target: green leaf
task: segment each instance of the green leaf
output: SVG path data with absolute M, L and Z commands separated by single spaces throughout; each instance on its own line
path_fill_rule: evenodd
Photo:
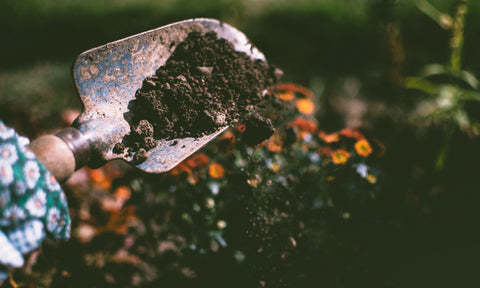
M 429 94 L 436 94 L 438 91 L 438 87 L 430 82 L 430 81 L 424 79 L 420 77 L 406 77 L 405 82 L 405 88 L 410 89 L 419 90 Z
M 480 102 L 480 92 L 474 91 L 462 91 L 464 92 L 460 94 L 459 98 L 464 101 L 476 101 Z
M 467 71 L 461 71 L 460 75 L 459 75 L 462 80 L 466 83 L 470 85 L 472 88 L 477 89 L 479 88 L 480 81 L 471 73 Z

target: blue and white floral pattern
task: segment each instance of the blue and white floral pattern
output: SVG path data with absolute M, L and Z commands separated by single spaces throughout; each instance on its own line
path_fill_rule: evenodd
M 43 175 L 46 186 L 48 190 L 48 191 L 52 191 L 59 190 L 61 189 L 60 185 L 52 174 L 47 170 Z
M 40 175 L 40 170 L 38 164 L 37 165 L 38 162 L 34 160 L 30 160 L 25 163 L 23 167 L 23 174 L 27 187 L 31 189 L 35 187 L 38 179 L 39 179 Z
M 6 163 L 0 163 L 0 184 L 3 186 L 7 186 L 11 184 L 13 182 L 14 178 L 13 172 L 12 165 L 5 162 Z
M 58 223 L 62 221 L 59 209 L 55 207 L 53 207 L 49 209 L 47 216 L 47 230 L 50 232 L 55 232 L 57 229 L 62 228 L 63 225 L 58 225 L 60 224 Z M 63 224 L 63 223 L 59 223 L 61 224 Z
M 22 254 L 27 253 L 39 248 L 45 236 L 51 240 L 67 240 L 70 235 L 70 220 L 67 200 L 59 184 L 47 169 L 36 159 L 35 154 L 25 147 L 30 143 L 27 138 L 18 136 L 13 129 L 7 127 L 0 120 L 0 265 L 0 276 L 9 274 L 4 269 L 12 267 L 19 267 L 23 265 L 23 259 Z M 0 282 L 6 277 L 0 277 Z
M 8 205 L 10 202 L 11 196 L 9 192 L 10 191 L 6 191 L 9 193 L 1 193 L 0 196 L 0 211 L 4 210 Z
M 24 195 L 27 190 L 27 187 L 24 181 L 19 180 L 15 180 L 13 188 L 15 194 L 19 196 Z
M 46 194 L 42 189 L 38 189 L 34 195 L 28 199 L 25 206 L 28 212 L 32 215 L 36 217 L 41 217 L 45 215 L 46 211 Z
M 17 161 L 18 160 L 18 156 L 15 145 L 9 143 L 5 143 L 7 144 L 0 145 L 0 163 L 6 162 L 6 163 L 11 165 Z
M 4 140 L 14 137 L 15 137 L 15 133 L 16 134 L 14 130 L 5 126 L 2 121 L 1 123 L 0 121 L 0 138 Z
M 25 210 L 20 207 L 20 206 L 16 204 L 12 204 L 4 211 L 3 216 L 10 221 L 13 222 L 24 220 L 26 219 L 26 215 Z

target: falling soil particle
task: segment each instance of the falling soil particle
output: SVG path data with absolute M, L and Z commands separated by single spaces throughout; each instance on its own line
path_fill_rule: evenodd
M 199 137 L 213 133 L 222 127 L 236 123 L 245 115 L 254 110 L 255 106 L 261 102 L 267 90 L 273 86 L 280 74 L 278 69 L 261 60 L 253 60 L 245 53 L 236 51 L 231 43 L 224 39 L 218 39 L 216 33 L 210 32 L 203 35 L 199 32 L 191 32 L 185 40 L 178 45 L 166 63 L 157 70 L 155 74 L 144 79 L 142 87 L 136 91 L 135 99 L 129 103 L 128 120 L 131 126 L 130 134 L 126 135 L 121 143 L 117 143 L 114 148 L 114 153 L 142 154 L 135 162 L 143 160 L 145 152 L 157 146 L 157 140 L 191 137 Z M 247 130 L 253 127 L 243 138 L 247 139 L 244 143 L 255 144 L 269 137 L 274 132 L 270 121 L 257 114 L 253 117 L 248 117 Z
M 255 145 L 270 137 L 274 132 L 272 121 L 269 119 L 264 118 L 257 113 L 252 113 L 254 114 L 249 115 L 245 121 L 245 130 L 242 135 L 242 139 L 245 144 L 250 145 Z

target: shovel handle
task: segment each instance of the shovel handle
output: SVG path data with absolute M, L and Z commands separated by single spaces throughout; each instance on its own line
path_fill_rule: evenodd
M 90 161 L 90 148 L 88 142 L 79 130 L 71 127 L 63 129 L 54 135 L 48 135 L 42 136 L 32 141 L 28 148 L 29 149 L 34 152 L 38 160 L 49 170 L 59 183 L 62 183 L 69 179 L 73 173 L 84 165 Z

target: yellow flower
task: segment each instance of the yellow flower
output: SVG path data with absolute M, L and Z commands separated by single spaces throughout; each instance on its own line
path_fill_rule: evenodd
M 273 172 L 278 172 L 280 170 L 280 166 L 278 164 L 274 163 L 273 163 L 270 168 Z
M 377 178 L 376 176 L 372 174 L 368 174 L 366 178 L 366 179 L 369 183 L 374 184 L 377 182 Z
M 369 143 L 366 139 L 361 139 L 356 142 L 354 146 L 355 146 L 355 149 L 358 154 L 365 157 L 369 156 L 372 152 L 372 149 Z
M 329 176 L 325 179 L 330 182 L 334 180 L 335 180 L 335 176 Z
M 332 160 L 335 164 L 345 164 L 348 160 L 350 156 L 350 155 L 347 151 L 340 149 L 335 151 L 331 154 Z
M 256 188 L 258 185 L 259 184 L 260 184 L 262 179 L 261 178 L 259 175 L 255 175 L 253 176 L 248 179 L 247 178 L 247 183 L 252 187 Z

